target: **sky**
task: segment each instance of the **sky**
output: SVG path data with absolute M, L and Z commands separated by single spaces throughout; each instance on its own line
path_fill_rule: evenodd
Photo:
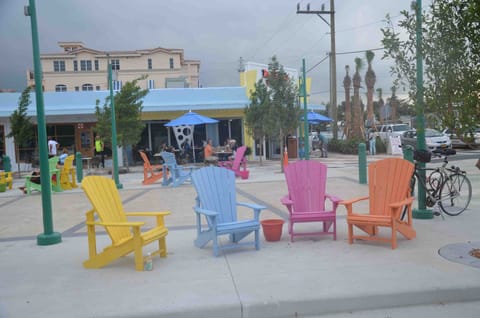
M 99 0 L 36 0 L 38 30 L 41 54 L 60 52 L 57 41 L 81 41 L 87 47 L 98 50 L 131 50 L 161 47 L 183 49 L 186 59 L 201 60 L 200 84 L 204 87 L 239 86 L 239 59 L 267 64 L 274 54 L 283 66 L 301 70 L 303 58 L 306 64 L 307 76 L 312 78 L 311 102 L 326 104 L 329 100 L 329 62 L 325 58 L 330 50 L 330 27 L 315 14 L 296 14 L 297 1 L 277 0 L 244 0 L 240 1 L 184 0 Z M 381 48 L 381 28 L 386 26 L 385 15 L 389 13 L 395 23 L 399 21 L 401 10 L 409 9 L 411 0 L 336 0 L 335 5 L 336 49 L 337 53 L 337 99 L 339 103 L 344 100 L 343 80 L 346 64 L 354 70 L 354 59 L 358 57 L 365 58 L 365 50 Z M 26 87 L 26 71 L 33 68 L 33 60 L 30 17 L 24 16 L 23 6 L 29 1 L 0 0 L 0 88 L 21 91 Z M 389 74 L 390 60 L 382 60 L 383 50 L 376 50 L 373 66 L 377 79 L 376 88 L 382 88 L 384 97 L 391 94 L 392 78 Z M 320 10 L 323 3 L 326 11 L 330 9 L 330 0 L 302 0 L 299 5 L 303 11 L 310 2 L 310 10 Z M 362 88 L 361 92 L 364 102 L 366 90 Z M 329 15 L 323 15 L 328 23 Z M 366 66 L 361 72 L 363 77 Z

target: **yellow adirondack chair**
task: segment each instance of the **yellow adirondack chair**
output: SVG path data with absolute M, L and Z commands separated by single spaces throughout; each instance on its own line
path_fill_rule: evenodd
M 370 164 L 368 168 L 369 196 L 357 198 L 340 202 L 347 208 L 348 239 L 350 245 L 354 239 L 387 242 L 391 243 L 392 250 L 397 247 L 397 232 L 401 233 L 405 237 L 410 240 L 417 236 L 412 224 L 412 211 L 411 206 L 414 199 L 410 193 L 410 182 L 414 169 L 414 165 L 406 160 L 398 158 L 387 158 Z M 353 204 L 362 200 L 369 200 L 369 213 L 360 213 L 353 210 Z M 391 234 L 390 238 L 378 236 L 378 227 L 386 227 L 391 229 Z M 369 235 L 354 235 L 354 226 L 359 229 Z M 407 219 L 403 222 L 401 215 L 405 206 L 407 209 Z
M 154 241 L 158 241 L 159 249 L 151 254 L 163 257 L 167 257 L 166 235 L 168 234 L 168 230 L 164 223 L 164 216 L 171 213 L 167 211 L 163 212 L 147 212 L 125 213 L 119 193 L 112 179 L 100 176 L 88 176 L 83 179 L 81 186 L 93 206 L 92 210 L 86 212 L 89 253 L 89 259 L 83 262 L 84 268 L 100 268 L 121 257 L 134 252 L 135 260 L 135 266 L 137 271 L 143 271 L 144 258 L 142 250 L 144 246 Z M 101 252 L 97 254 L 95 226 L 103 226 L 107 232 L 113 244 L 108 246 Z M 143 232 L 140 229 L 144 222 L 129 222 L 126 216 L 155 216 L 157 223 L 153 229 Z M 99 221 L 94 220 L 95 213 L 99 216 Z
M 12 188 L 13 181 L 12 172 L 5 172 L 1 171 L 0 174 L 0 183 L 5 184 L 5 187 L 8 187 L 9 189 L 13 189 Z
M 76 183 L 75 169 L 73 166 L 74 155 L 70 155 L 64 160 L 64 164 L 60 175 L 60 183 L 63 190 L 69 190 L 78 187 Z

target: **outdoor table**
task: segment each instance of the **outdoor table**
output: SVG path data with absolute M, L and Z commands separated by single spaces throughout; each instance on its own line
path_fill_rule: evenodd
M 228 159 L 232 154 L 233 156 L 233 152 L 223 151 L 219 151 L 217 152 L 213 152 L 214 155 L 217 156 L 219 161 L 228 161 Z

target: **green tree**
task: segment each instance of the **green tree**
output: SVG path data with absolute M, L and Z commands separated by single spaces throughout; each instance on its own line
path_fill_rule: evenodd
M 344 106 L 345 112 L 345 118 L 344 133 L 347 139 L 348 139 L 350 134 L 351 134 L 353 126 L 352 123 L 352 110 L 351 103 L 350 90 L 352 83 L 351 77 L 350 77 L 349 73 L 349 69 L 350 69 L 349 65 L 345 65 L 346 74 L 343 82 L 345 90 L 345 108 Z
M 451 127 L 459 137 L 468 142 L 469 133 L 477 126 L 480 115 L 480 43 L 480 2 L 464 0 L 434 0 L 424 13 L 422 18 L 423 38 L 421 50 L 424 57 L 424 72 L 425 76 L 424 85 L 425 107 L 426 112 L 435 113 L 439 121 L 439 128 Z M 393 59 L 395 63 L 391 68 L 391 72 L 395 77 L 395 86 L 405 88 L 408 92 L 411 100 L 416 101 L 416 21 L 414 4 L 411 11 L 401 11 L 402 17 L 397 26 L 407 34 L 406 39 L 400 36 L 401 31 L 396 31 L 390 17 L 387 16 L 388 27 L 381 29 L 384 37 L 382 42 L 385 48 L 384 57 Z
M 115 112 L 115 117 L 117 129 L 117 144 L 122 147 L 124 154 L 124 158 L 126 158 L 126 147 L 134 145 L 140 141 L 142 132 L 145 127 L 141 120 L 141 115 L 143 107 L 143 99 L 148 93 L 148 89 L 141 89 L 138 85 L 138 80 L 144 79 L 144 77 L 126 83 L 118 93 L 114 96 Z M 101 135 L 105 142 L 111 143 L 111 116 L 110 97 L 106 97 L 103 108 L 99 106 L 100 101 L 97 100 L 95 113 L 97 120 L 95 131 Z M 128 160 L 126 160 L 126 165 L 128 169 Z
M 266 108 L 261 110 L 262 117 L 256 118 L 252 116 L 248 126 L 255 127 L 261 126 L 262 131 L 269 139 L 278 141 L 282 151 L 285 146 L 285 139 L 286 135 L 295 131 L 299 127 L 301 110 L 297 100 L 298 92 L 297 86 L 284 70 L 283 66 L 278 61 L 274 55 L 269 64 L 268 70 L 269 74 L 265 89 L 262 89 L 268 92 L 267 96 L 263 91 L 262 99 L 263 101 L 259 107 Z M 281 169 L 283 172 L 283 164 L 281 164 Z
M 34 125 L 31 121 L 31 118 L 27 116 L 28 107 L 31 103 L 30 98 L 30 93 L 31 87 L 26 87 L 22 93 L 19 99 L 18 108 L 14 111 L 10 117 L 11 132 L 6 136 L 10 138 L 12 137 L 14 138 L 15 148 L 19 175 L 20 173 L 20 152 L 21 148 L 28 147 L 33 140 L 34 136 Z
M 245 123 L 247 131 L 252 135 L 254 139 L 259 140 L 261 145 L 267 134 L 265 129 L 264 122 L 268 116 L 268 111 L 270 99 L 270 94 L 268 90 L 266 85 L 260 79 L 255 85 L 254 92 L 252 92 L 250 99 L 250 105 L 246 106 L 244 111 L 245 115 Z M 262 164 L 262 154 L 260 154 L 260 164 Z

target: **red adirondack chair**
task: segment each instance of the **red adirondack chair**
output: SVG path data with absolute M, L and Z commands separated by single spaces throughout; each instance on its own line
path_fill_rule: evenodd
M 284 167 L 286 180 L 288 188 L 288 194 L 281 199 L 281 203 L 285 205 L 289 212 L 289 223 L 288 228 L 292 243 L 295 236 L 316 235 L 325 235 L 329 234 L 333 235 L 333 239 L 336 240 L 336 210 L 341 199 L 326 193 L 327 165 L 313 160 L 302 160 L 290 164 Z M 323 226 L 321 230 L 313 232 L 298 232 L 294 231 L 294 223 L 322 222 Z M 327 199 L 332 203 L 326 204 Z
M 235 158 L 233 160 L 223 161 L 219 161 L 218 164 L 221 168 L 222 167 L 232 170 L 235 174 L 236 176 L 240 176 L 243 179 L 248 179 L 249 175 L 249 170 L 247 170 L 246 160 L 245 153 L 247 148 L 246 146 L 242 146 L 237 149 L 237 150 L 235 154 Z

